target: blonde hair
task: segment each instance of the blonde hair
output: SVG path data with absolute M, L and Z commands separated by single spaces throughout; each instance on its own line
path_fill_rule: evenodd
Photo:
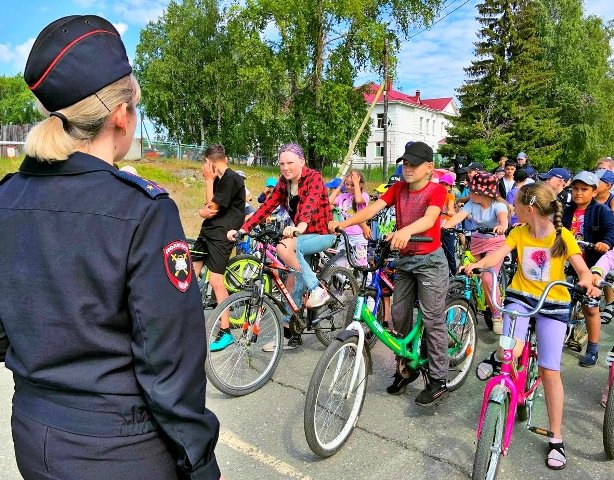
M 562 221 L 562 207 L 556 196 L 555 192 L 548 184 L 542 183 L 531 183 L 520 188 L 516 198 L 522 205 L 529 206 L 534 206 L 541 216 L 546 217 L 552 216 L 552 221 L 556 231 L 556 238 L 551 250 L 553 257 L 559 257 L 567 255 L 567 247 L 561 235 L 563 226 Z
M 118 105 L 128 102 L 128 109 L 134 109 L 140 98 L 140 88 L 136 79 L 133 75 L 128 75 L 80 101 L 57 112 L 67 119 L 66 125 L 59 117 L 51 116 L 42 121 L 31 130 L 26 138 L 25 151 L 27 155 L 35 158 L 40 161 L 53 162 L 65 160 L 81 146 L 86 145 L 96 138 L 105 124 L 108 118 Z M 39 109 L 43 114 L 48 115 L 48 111 L 39 102 Z

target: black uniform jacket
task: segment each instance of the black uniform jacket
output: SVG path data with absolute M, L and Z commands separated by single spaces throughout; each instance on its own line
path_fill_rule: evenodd
M 192 479 L 218 479 L 220 474 L 214 454 L 220 424 L 214 414 L 205 408 L 205 324 L 199 295 L 176 206 L 161 187 L 121 171 L 93 156 L 76 152 L 65 162 L 45 163 L 26 157 L 17 173 L 3 180 L 0 189 L 0 358 L 14 374 L 16 388 L 13 408 L 41 423 L 71 432 L 96 436 L 135 435 L 157 429 L 170 440 L 178 465 Z

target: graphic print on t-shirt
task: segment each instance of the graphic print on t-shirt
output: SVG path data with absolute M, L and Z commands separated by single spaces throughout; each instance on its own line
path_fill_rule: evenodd
M 571 224 L 570 229 L 576 240 L 583 240 L 583 231 L 584 221 L 586 209 L 576 209 L 573 215 Z
M 524 276 L 529 280 L 535 281 L 550 282 L 551 253 L 550 250 L 537 247 L 530 247 L 524 247 L 521 264 Z

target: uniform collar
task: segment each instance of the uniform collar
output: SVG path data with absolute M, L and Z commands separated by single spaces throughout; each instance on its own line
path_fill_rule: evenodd
M 97 171 L 103 171 L 116 172 L 115 167 L 96 157 L 80 152 L 75 152 L 69 156 L 67 160 L 63 161 L 58 161 L 51 163 L 39 161 L 32 157 L 26 156 L 19 169 L 20 173 L 39 176 L 69 175 L 73 175 Z

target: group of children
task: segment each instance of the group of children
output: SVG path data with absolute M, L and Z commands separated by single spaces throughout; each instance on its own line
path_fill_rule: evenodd
M 611 209 L 612 198 L 600 191 L 600 177 L 590 172 L 580 172 L 571 181 L 571 202 L 563 209 L 553 188 L 544 182 L 526 184 L 520 173 L 511 189 L 513 208 L 501 197 L 499 177 L 482 171 L 474 171 L 468 181 L 468 197 L 458 212 L 451 190 L 455 179 L 445 175 L 436 183 L 430 181 L 434 170 L 432 149 L 421 141 L 407 144 L 404 154 L 396 161 L 402 165 L 402 181 L 385 186 L 379 199 L 370 203 L 362 173 L 355 170 L 346 175 L 330 192 L 329 201 L 335 212 L 334 219 L 329 224 L 329 231 L 334 233 L 337 226 L 346 230 L 354 247 L 357 262 L 367 263 L 367 242 L 372 233 L 367 223 L 372 217 L 382 218 L 382 212 L 393 211 L 393 226 L 380 223 L 378 229 L 389 230 L 391 246 L 401 251 L 396 266 L 394 301 L 389 313 L 394 331 L 403 336 L 411 329 L 411 312 L 416 296 L 421 302 L 429 362 L 427 387 L 415 398 L 418 404 L 427 405 L 447 395 L 446 379 L 448 367 L 446 326 L 444 320 L 445 296 L 439 293 L 447 291 L 449 274 L 456 269 L 447 259 L 441 244 L 446 242 L 444 229 L 468 220 L 475 227 L 491 228 L 493 235 L 473 233 L 471 251 L 477 262 L 464 267 L 468 275 L 476 268 L 493 268 L 497 273 L 506 255 L 515 250 L 518 258 L 518 269 L 507 290 L 506 308 L 525 312 L 533 308 L 548 282 L 565 279 L 565 263 L 569 262 L 578 276 L 578 285 L 585 287 L 588 297 L 598 297 L 602 292 L 596 288 L 605 273 L 614 268 L 614 215 Z M 550 291 L 544 307 L 537 317 L 536 333 L 540 352 L 538 363 L 543 382 L 551 430 L 555 437 L 550 439 L 546 465 L 555 471 L 564 468 L 567 461 L 562 437 L 563 389 L 560 373 L 561 356 L 568 318 L 569 292 L 564 288 L 555 288 Z M 490 297 L 492 277 L 484 275 L 485 292 L 493 314 L 493 331 L 518 338 L 515 353 L 520 354 L 529 321 L 519 316 L 514 333 L 510 331 L 509 316 L 502 317 Z M 591 367 L 597 363 L 601 322 L 598 307 L 583 306 L 588 333 L 587 352 L 580 360 L 580 366 Z M 500 352 L 494 352 L 479 364 L 475 374 L 485 381 L 500 370 L 501 363 Z M 393 382 L 387 389 L 390 394 L 400 394 L 416 377 L 398 362 Z M 575 239 L 582 239 L 595 245 L 593 249 L 582 252 Z M 433 238 L 431 243 L 410 243 L 414 234 Z M 513 225 L 519 226 L 509 231 L 511 211 Z M 273 189 L 273 179 L 268 179 L 267 188 Z M 206 172 L 207 181 L 214 183 L 210 173 Z
M 436 184 L 429 181 L 433 168 L 431 150 L 419 142 L 409 146 L 402 158 L 404 182 L 398 182 L 372 204 L 353 216 L 331 224 L 331 230 L 337 226 L 347 227 L 370 219 L 383 209 L 395 205 L 397 226 L 391 240 L 392 246 L 402 249 L 398 263 L 392 316 L 395 330 L 402 335 L 407 333 L 406 314 L 417 294 L 425 315 L 425 327 L 430 365 L 428 388 L 418 396 L 417 403 L 424 404 L 445 396 L 445 363 L 442 359 L 447 349 L 447 341 L 439 334 L 443 325 L 444 297 L 432 293 L 445 290 L 444 282 L 433 283 L 434 278 L 447 279 L 449 266 L 444 260 L 439 225 L 440 214 L 443 228 L 452 227 L 465 220 L 470 220 L 473 227 L 492 228 L 493 235 L 473 234 L 471 250 L 477 261 L 464 269 L 468 275 L 476 268 L 493 268 L 497 273 L 506 255 L 516 250 L 519 268 L 507 290 L 506 307 L 524 313 L 534 308 L 547 283 L 566 279 L 565 266 L 568 261 L 578 276 L 577 284 L 585 288 L 588 297 L 597 298 L 602 293 L 597 287 L 604 273 L 614 269 L 614 218 L 610 205 L 613 197 L 600 191 L 600 179 L 610 180 L 607 173 L 581 172 L 571 179 L 571 202 L 563 209 L 556 192 L 548 182 L 525 183 L 528 177 L 522 168 L 511 190 L 513 209 L 501 197 L 497 175 L 475 171 L 468 181 L 468 200 L 457 213 L 449 214 L 455 207 L 446 200 L 452 182 L 445 176 Z M 536 334 L 540 352 L 538 363 L 543 383 L 551 430 L 555 437 L 550 438 L 546 464 L 549 469 L 558 470 L 565 468 L 567 462 L 562 433 L 564 395 L 560 372 L 561 358 L 569 312 L 570 295 L 567 289 L 555 286 L 550 292 L 537 320 Z M 601 322 L 598 307 L 582 306 L 588 332 L 587 350 L 578 363 L 584 367 L 591 367 L 597 364 Z M 514 333 L 510 331 L 510 317 L 503 318 L 488 295 L 488 300 L 493 312 L 493 330 L 518 339 L 514 354 L 520 355 L 528 326 L 528 319 L 519 316 Z M 476 373 L 482 381 L 499 372 L 501 364 L 500 352 L 494 352 L 479 364 Z M 399 366 L 389 393 L 400 393 L 415 378 Z M 412 246 L 408 241 L 416 234 L 432 236 L 431 248 Z M 578 238 L 594 244 L 593 249 L 582 252 L 577 243 Z M 484 274 L 485 291 L 490 294 L 492 278 Z M 513 221 L 518 227 L 508 232 L 510 210 L 514 215 Z

